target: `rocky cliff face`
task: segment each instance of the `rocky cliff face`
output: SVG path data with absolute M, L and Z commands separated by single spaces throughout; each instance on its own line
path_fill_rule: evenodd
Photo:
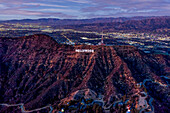
M 159 77 L 162 76 L 169 76 L 170 64 L 169 56 L 157 55 L 148 55 L 143 52 L 132 46 L 100 46 L 78 45 L 74 46 L 57 44 L 51 37 L 44 35 L 34 35 L 32 36 L 10 39 L 8 38 L 0 38 L 0 103 L 24 103 L 27 110 L 28 109 L 32 109 L 44 106 L 50 104 L 54 105 L 58 103 L 63 99 L 67 97 L 74 92 L 78 90 L 89 89 L 93 90 L 96 94 L 100 94 L 104 95 L 104 100 L 108 102 L 111 96 L 119 95 L 131 95 L 137 92 L 136 83 L 142 82 L 146 79 L 150 79 L 156 82 L 148 82 L 145 84 L 148 92 L 155 100 L 154 105 L 156 106 L 161 105 L 165 108 L 160 107 L 160 109 L 164 109 L 167 110 L 169 105 L 170 100 L 168 94 L 169 87 L 164 87 L 159 84 L 169 85 L 166 79 Z M 75 52 L 75 49 L 93 49 L 95 53 L 81 53 Z M 0 107 L 0 111 L 5 112 L 8 108 Z M 16 108 L 11 108 L 11 111 L 17 112 L 19 110 Z

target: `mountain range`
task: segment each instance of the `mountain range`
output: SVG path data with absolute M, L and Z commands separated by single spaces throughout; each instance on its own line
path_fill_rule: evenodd
M 0 103 L 6 103 L 11 104 L 24 103 L 25 108 L 28 110 L 34 109 L 48 105 L 56 106 L 71 95 L 80 90 L 89 89 L 95 92 L 97 95 L 102 94 L 106 103 L 112 103 L 113 99 L 112 98 L 117 96 L 120 97 L 125 95 L 130 96 L 138 92 L 144 90 L 136 88 L 137 84 L 148 79 L 151 81 L 146 81 L 145 87 L 150 97 L 154 98 L 153 105 L 155 109 L 155 113 L 164 113 L 170 111 L 169 106 L 170 106 L 169 87 L 169 80 L 163 77 L 170 77 L 170 57 L 166 55 L 161 55 L 147 54 L 133 46 L 105 46 L 83 45 L 74 45 L 76 46 L 59 44 L 52 38 L 46 35 L 37 34 L 29 36 L 17 38 L 0 38 Z M 13 112 L 21 112 L 19 108 L 15 107 L 6 107 L 0 106 L 0 111 L 4 113 Z M 75 49 L 90 49 L 94 50 L 94 53 L 86 53 L 76 52 Z
M 160 33 L 164 33 L 169 35 L 170 23 L 170 17 L 149 17 L 151 18 L 146 18 L 136 19 L 130 18 L 132 19 L 124 21 L 110 22 L 106 22 L 108 21 L 101 23 L 102 22 L 98 23 L 87 24 L 75 25 L 68 25 L 63 27 L 63 28 L 72 29 L 80 30 L 85 31 L 95 31 L 102 32 L 100 31 L 107 32 L 148 32 L 152 33 L 155 32 Z
M 37 25 L 44 26 L 48 26 L 52 29 L 72 29 L 82 31 L 89 31 L 102 32 L 102 31 L 107 33 L 110 32 L 134 32 L 151 33 L 164 34 L 170 36 L 170 16 L 164 16 L 148 17 L 144 17 L 140 16 L 142 17 L 128 17 L 110 18 L 102 18 L 84 19 L 62 19 L 50 18 L 32 19 L 14 20 L 0 21 L 1 24 L 9 24 L 6 26 L 9 26 L 13 24 L 18 24 L 16 23 L 23 25 L 28 24 L 32 25 L 32 28 L 36 27 Z M 29 26 L 27 30 L 29 30 L 30 27 Z
M 44 25 L 55 25 L 59 26 L 66 25 L 75 25 L 86 24 L 99 23 L 103 23 L 118 22 L 123 22 L 129 20 L 140 20 L 150 18 L 158 18 L 156 17 L 146 17 L 139 16 L 135 17 L 127 17 L 111 18 L 100 18 L 84 19 L 62 19 L 52 18 L 48 18 L 32 19 L 28 19 L 16 20 L 12 20 L 0 21 L 0 23 L 18 23 L 22 24 L 27 23 L 32 23 Z

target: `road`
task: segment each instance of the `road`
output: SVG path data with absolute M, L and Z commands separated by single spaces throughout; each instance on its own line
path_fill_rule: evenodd
M 20 106 L 21 110 L 22 113 L 28 113 L 36 111 L 39 111 L 43 109 L 50 108 L 50 109 L 49 113 L 52 113 L 53 109 L 54 108 L 50 105 L 48 105 L 44 107 L 39 108 L 32 110 L 25 110 L 24 103 L 16 104 L 9 104 L 4 103 L 0 104 L 2 106 L 11 107 Z M 122 103 L 122 101 L 119 101 L 121 100 L 115 102 L 109 106 L 108 107 L 104 106 L 104 103 L 103 98 L 102 99 L 93 101 L 92 104 L 96 102 L 100 102 L 103 103 L 103 106 L 102 107 L 106 110 L 110 110 L 108 109 L 112 106 L 114 106 L 118 103 Z M 162 86 L 167 87 L 167 85 L 164 85 L 158 82 L 155 82 L 150 79 L 145 79 L 142 84 L 145 86 L 143 87 L 147 87 L 145 85 L 146 81 L 150 81 L 156 83 L 157 83 Z M 152 97 L 149 101 L 149 105 L 151 106 L 151 110 L 153 111 L 147 113 L 154 113 L 154 108 L 152 104 L 153 99 Z M 147 108 L 147 103 L 145 99 L 145 108 L 142 108 L 140 111 L 140 113 L 145 109 Z M 126 103 L 130 100 L 126 100 L 125 103 Z M 144 94 L 149 95 L 147 93 Z M 141 87 L 141 84 L 140 85 Z M 86 104 L 85 105 L 86 107 Z
M 151 105 L 151 109 L 152 111 L 148 113 L 154 113 L 154 108 L 152 104 L 153 98 L 150 98 L 149 103 L 150 107 Z
M 153 98 L 151 97 L 149 101 L 149 105 L 151 106 L 151 112 L 146 112 L 149 113 L 154 113 L 154 108 L 152 104 Z M 146 81 L 150 81 L 155 83 L 159 83 L 157 82 L 155 82 L 150 79 L 145 79 L 142 84 L 145 86 L 143 87 L 147 87 L 145 85 Z M 160 84 L 162 86 L 167 87 L 167 86 Z M 144 94 L 149 95 L 147 93 Z M 142 110 L 144 109 L 140 110 L 140 111 L 144 111 Z M 146 106 L 146 104 L 144 105 Z M 145 108 L 146 108 L 147 107 L 145 107 Z
M 144 85 L 146 81 L 151 81 L 151 82 L 159 84 L 159 85 L 164 87 L 168 87 L 168 85 L 165 85 L 159 82 L 152 81 L 151 79 L 145 79 L 143 82 L 144 87 L 146 85 Z
M 43 109 L 50 108 L 50 109 L 49 113 L 52 113 L 53 109 L 54 108 L 50 105 L 48 105 L 44 107 L 39 108 L 32 110 L 25 110 L 24 103 L 16 104 L 9 104 L 4 103 L 0 104 L 2 106 L 11 107 L 20 106 L 21 110 L 22 113 L 30 113 L 35 111 L 39 111 Z
M 106 112 L 111 109 L 110 108 L 110 107 L 115 106 L 115 105 L 121 103 L 119 104 L 123 103 L 122 104 L 124 103 L 125 104 L 130 100 L 128 99 L 124 102 L 122 102 L 122 100 L 115 101 L 114 103 L 107 107 L 105 106 L 104 105 L 105 101 L 104 103 L 103 98 L 95 100 L 90 104 L 85 104 L 83 108 L 85 108 L 86 105 L 92 105 L 97 102 L 103 103 L 102 109 L 103 108 Z M 150 98 L 148 105 L 146 99 L 145 101 L 144 99 L 145 107 L 140 110 L 140 113 L 142 113 L 142 111 L 144 111 L 148 106 L 149 103 L 150 107 L 151 105 L 151 110 L 153 111 L 147 113 L 154 113 L 154 108 L 152 104 L 153 98 L 152 97 Z M 157 83 L 159 82 L 155 82 L 150 79 L 145 79 L 142 83 L 141 85 L 140 83 L 140 87 L 143 83 L 144 87 L 147 87 L 145 85 L 146 81 L 151 81 L 155 83 Z M 147 93 L 143 92 L 141 93 L 143 93 L 147 96 L 144 97 L 147 97 L 149 95 Z M 136 95 L 141 92 L 138 92 L 132 95 Z M 164 87 L 166 86 L 159 83 L 161 86 L 165 86 Z
M 165 78 L 166 79 L 170 79 L 169 77 L 165 76 L 159 76 Z

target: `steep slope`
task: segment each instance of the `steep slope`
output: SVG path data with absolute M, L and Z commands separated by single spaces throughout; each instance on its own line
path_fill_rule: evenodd
M 169 87 L 160 86 L 160 84 L 164 84 L 169 86 L 166 80 L 159 76 L 169 76 L 170 64 L 169 56 L 157 55 L 148 55 L 143 52 L 132 46 L 100 46 L 78 45 L 74 46 L 57 44 L 52 38 L 46 35 L 34 35 L 32 36 L 8 39 L 10 38 L 0 38 L 0 91 L 1 95 L 0 99 L 0 103 L 24 103 L 27 110 L 45 106 L 49 104 L 55 105 L 63 99 L 67 97 L 74 92 L 78 90 L 85 89 L 90 89 L 94 91 L 98 94 L 104 95 L 104 100 L 108 102 L 111 96 L 119 95 L 130 95 L 135 94 L 139 90 L 135 87 L 137 83 L 142 82 L 146 79 L 150 79 L 156 82 L 146 82 L 146 88 L 148 92 L 155 100 L 155 106 L 161 104 L 164 108 L 160 107 L 160 109 L 168 110 L 169 103 L 169 99 L 168 93 Z M 93 49 L 95 53 L 81 53 L 75 52 L 75 49 Z M 0 107 L 0 111 L 5 112 L 8 108 Z M 19 112 L 17 108 L 10 108 L 11 111 L 15 112 Z

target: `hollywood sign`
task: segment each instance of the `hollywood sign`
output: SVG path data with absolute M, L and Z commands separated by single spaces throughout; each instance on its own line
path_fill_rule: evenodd
M 93 53 L 95 51 L 92 49 L 76 49 L 75 52 L 82 52 Z

